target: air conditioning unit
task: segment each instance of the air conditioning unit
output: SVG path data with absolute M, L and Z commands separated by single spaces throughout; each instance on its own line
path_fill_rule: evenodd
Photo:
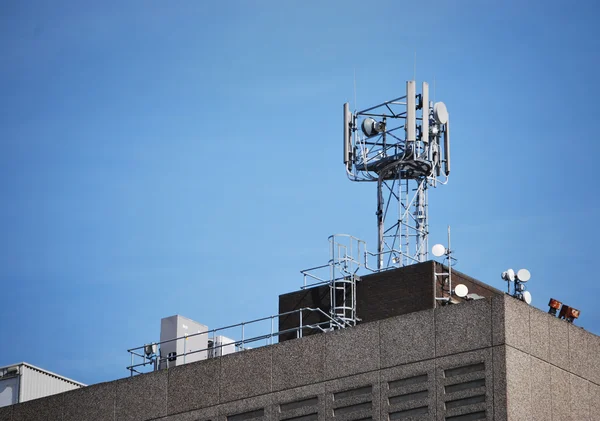
M 208 327 L 195 321 L 179 315 L 173 316 L 161 319 L 160 348 L 160 355 L 161 359 L 159 369 L 167 368 L 181 365 L 187 363 L 203 360 L 208 358 Z M 165 341 L 171 342 L 161 343 Z
M 225 355 L 231 354 L 236 352 L 235 341 L 227 337 L 218 335 L 219 336 L 215 336 L 209 345 L 209 358 L 219 357 Z

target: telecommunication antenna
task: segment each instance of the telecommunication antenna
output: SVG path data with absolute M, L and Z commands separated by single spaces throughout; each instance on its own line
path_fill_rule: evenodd
M 429 99 L 429 84 L 422 82 L 421 94 L 417 94 L 416 81 L 407 81 L 405 95 L 363 110 L 351 112 L 349 104 L 344 104 L 344 164 L 350 181 L 377 183 L 377 216 L 378 249 L 374 254 L 377 259 L 377 270 L 381 270 L 426 261 L 428 256 L 428 188 L 447 183 L 450 172 L 450 127 L 448 110 L 443 102 L 432 103 Z
M 514 283 L 514 287 L 512 296 L 525 302 L 528 304 L 531 304 L 532 296 L 530 292 L 526 290 L 525 284 L 530 280 L 531 276 L 529 270 L 525 269 L 520 269 L 515 273 L 513 269 L 509 269 L 501 273 L 501 278 L 507 282 L 507 294 L 511 295 L 510 288 L 511 283 Z
M 440 284 L 442 291 L 442 297 L 436 297 L 436 301 L 440 301 L 443 303 L 447 304 L 452 302 L 452 296 L 454 295 L 460 298 L 468 298 L 469 291 L 467 286 L 463 284 L 458 284 L 453 290 L 452 285 L 452 267 L 456 260 L 452 255 L 454 251 L 450 248 L 451 238 L 450 226 L 448 226 L 448 247 L 446 247 L 442 244 L 437 244 L 432 247 L 432 254 L 436 257 L 440 257 L 444 256 L 444 264 L 447 260 L 448 271 L 439 273 L 435 271 L 436 284 Z

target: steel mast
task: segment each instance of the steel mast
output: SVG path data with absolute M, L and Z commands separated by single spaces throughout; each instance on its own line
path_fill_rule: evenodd
M 428 256 L 428 189 L 447 182 L 450 171 L 450 144 L 449 115 L 443 102 L 433 103 L 429 101 L 429 85 L 423 81 L 421 93 L 417 94 L 415 81 L 407 81 L 406 86 L 406 95 L 387 101 L 361 111 L 350 112 L 348 103 L 344 104 L 344 162 L 349 179 L 358 182 L 377 182 L 377 208 L 376 212 L 378 240 L 377 252 L 369 254 L 377 259 L 377 270 L 381 270 L 426 261 Z

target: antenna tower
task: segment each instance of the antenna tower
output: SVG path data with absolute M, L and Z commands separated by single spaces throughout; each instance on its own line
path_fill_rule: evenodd
M 447 183 L 450 170 L 450 135 L 449 116 L 444 102 L 432 103 L 429 99 L 429 84 L 422 82 L 421 94 L 416 94 L 416 81 L 407 81 L 405 95 L 363 110 L 351 112 L 349 104 L 344 104 L 344 162 L 349 180 L 359 182 L 373 182 L 377 184 L 377 219 L 378 247 L 376 252 L 368 254 L 376 257 L 378 271 L 425 261 L 428 256 L 428 188 Z

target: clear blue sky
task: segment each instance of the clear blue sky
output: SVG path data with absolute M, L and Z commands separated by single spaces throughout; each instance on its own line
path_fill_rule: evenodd
M 126 376 L 127 348 L 158 339 L 161 317 L 179 313 L 214 327 L 277 313 L 277 295 L 297 289 L 302 281 L 299 270 L 327 262 L 327 235 L 340 232 L 354 234 L 375 247 L 375 186 L 348 182 L 341 161 L 341 106 L 354 99 L 353 80 L 356 71 L 358 108 L 404 94 L 405 81 L 413 78 L 415 51 L 417 81 L 436 81 L 436 99 L 445 101 L 453 119 L 453 171 L 449 184 L 430 192 L 431 244 L 445 241 L 445 225 L 451 225 L 459 270 L 504 290 L 500 272 L 510 267 L 531 269 L 533 304 L 544 310 L 551 295 L 583 311 L 578 324 L 600 335 L 600 314 L 596 248 L 600 234 L 598 186 L 594 173 L 600 154 L 596 131 L 600 40 L 596 2 L 516 1 L 400 2 L 234 1 L 28 2 L 9 0 L 0 5 L 0 286 L 0 366 L 23 360 L 89 384 Z

